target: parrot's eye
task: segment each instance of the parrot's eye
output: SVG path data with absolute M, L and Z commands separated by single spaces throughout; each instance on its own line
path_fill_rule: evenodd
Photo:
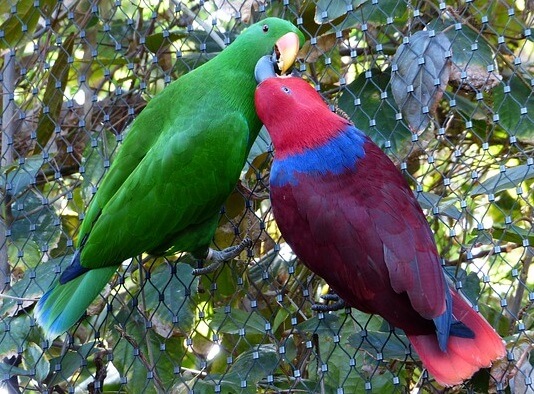
M 284 93 L 289 94 L 291 93 L 291 90 L 285 86 L 284 87 L 283 85 L 282 90 Z
M 267 33 L 269 29 L 269 27 L 266 23 L 262 28 L 263 32 Z

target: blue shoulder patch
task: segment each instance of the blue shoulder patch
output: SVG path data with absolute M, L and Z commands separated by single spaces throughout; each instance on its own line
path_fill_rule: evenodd
M 336 175 L 342 173 L 344 170 L 353 168 L 355 163 L 359 158 L 363 158 L 365 154 L 363 146 L 366 140 L 365 134 L 361 131 L 353 126 L 348 126 L 335 137 L 329 140 L 324 144 L 297 154 L 288 156 L 281 160 L 275 160 L 271 169 L 270 182 L 272 186 L 282 186 L 287 184 L 296 185 L 297 183 L 296 174 L 324 175 L 330 173 Z

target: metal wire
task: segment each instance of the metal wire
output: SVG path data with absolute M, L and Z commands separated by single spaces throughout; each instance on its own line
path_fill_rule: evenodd
M 150 99 L 165 86 L 213 58 L 250 23 L 274 15 L 296 23 L 307 38 L 295 67 L 334 109 L 338 108 L 383 148 L 409 179 L 433 229 L 447 275 L 507 341 L 508 357 L 450 392 L 532 393 L 532 305 L 534 294 L 531 271 L 533 232 L 534 124 L 532 2 L 486 1 L 443 2 L 314 0 L 268 2 L 244 0 L 188 1 L 7 0 L 0 4 L 1 176 L 0 180 L 0 343 L 2 390 L 20 392 L 28 390 L 56 392 L 90 391 L 206 393 L 302 392 L 319 393 L 402 392 L 436 392 L 441 388 L 421 367 L 405 336 L 380 318 L 349 309 L 330 313 L 316 312 L 310 308 L 330 289 L 301 264 L 280 235 L 270 209 L 268 175 L 273 150 L 264 130 L 253 147 L 239 184 L 223 208 L 213 246 L 221 248 L 237 243 L 247 235 L 254 243 L 252 250 L 200 280 L 190 274 L 197 262 L 188 254 L 159 259 L 144 255 L 124 263 L 80 322 L 65 335 L 48 342 L 31 314 L 35 302 L 70 261 L 80 221 L 123 139 L 128 126 Z M 396 98 L 390 76 L 399 75 L 408 61 L 393 55 L 402 47 L 410 48 L 409 67 L 419 67 L 418 79 L 402 78 L 400 103 Z M 436 52 L 416 47 L 416 33 L 425 30 L 424 45 L 437 36 L 450 47 Z M 421 84 L 428 84 L 430 101 L 417 94 Z

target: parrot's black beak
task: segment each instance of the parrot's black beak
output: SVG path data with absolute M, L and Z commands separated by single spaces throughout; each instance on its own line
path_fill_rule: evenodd
M 254 73 L 255 77 L 258 84 L 269 78 L 277 77 L 276 69 L 278 68 L 276 64 L 276 59 L 273 59 L 274 55 L 268 55 L 263 57 L 257 62 Z

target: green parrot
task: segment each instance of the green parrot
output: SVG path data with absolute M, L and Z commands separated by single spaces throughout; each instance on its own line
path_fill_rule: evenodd
M 218 264 L 234 257 L 247 246 L 247 242 L 221 251 L 214 250 L 209 247 L 218 223 L 220 209 L 236 184 L 251 147 L 262 125 L 254 110 L 254 94 L 256 86 L 254 75 L 255 65 L 262 56 L 272 53 L 281 74 L 291 67 L 304 40 L 303 34 L 291 23 L 277 18 L 267 18 L 247 28 L 236 40 L 213 59 L 175 81 L 153 98 L 133 122 L 113 163 L 88 208 L 80 228 L 76 250 L 71 263 L 36 304 L 34 316 L 48 338 L 55 338 L 74 325 L 109 281 L 122 261 L 145 252 L 156 255 L 168 255 L 179 251 L 187 252 Z

